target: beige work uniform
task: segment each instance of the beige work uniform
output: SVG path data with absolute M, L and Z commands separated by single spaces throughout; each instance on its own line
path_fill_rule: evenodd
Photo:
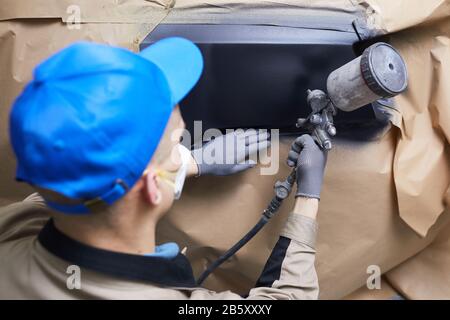
M 228 291 L 220 293 L 196 287 L 191 267 L 186 257 L 180 253 L 172 259 L 118 253 L 91 247 L 69 238 L 55 228 L 42 198 L 36 193 L 24 200 L 0 209 L 0 299 L 243 299 L 240 295 Z M 291 213 L 285 227 L 255 287 L 249 293 L 247 299 L 316 299 L 318 295 L 318 282 L 314 265 L 315 253 L 314 246 L 317 226 L 315 221 L 307 217 Z

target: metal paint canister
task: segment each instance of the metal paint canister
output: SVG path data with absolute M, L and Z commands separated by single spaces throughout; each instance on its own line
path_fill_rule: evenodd
M 353 60 L 332 72 L 327 79 L 327 89 L 329 98 L 338 109 L 345 111 L 352 111 L 382 98 L 393 97 L 404 91 L 407 87 L 407 69 L 405 63 L 399 53 L 390 45 L 386 43 L 380 42 L 367 48 L 360 57 Z

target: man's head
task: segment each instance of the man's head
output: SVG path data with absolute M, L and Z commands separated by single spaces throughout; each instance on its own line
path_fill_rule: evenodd
M 173 150 L 184 126 L 177 104 L 192 88 L 199 79 L 203 65 L 201 53 L 193 43 L 181 38 L 168 38 L 158 42 L 143 51 L 138 55 L 123 49 L 88 43 L 79 43 L 66 48 L 45 61 L 35 69 L 34 78 L 15 102 L 10 116 L 10 129 L 12 144 L 18 160 L 17 179 L 27 182 L 40 191 L 49 206 L 57 211 L 74 216 L 94 216 L 96 212 L 117 211 L 125 208 L 142 211 L 148 209 L 156 215 L 160 215 L 169 208 L 173 200 L 171 177 L 180 165 L 178 150 Z

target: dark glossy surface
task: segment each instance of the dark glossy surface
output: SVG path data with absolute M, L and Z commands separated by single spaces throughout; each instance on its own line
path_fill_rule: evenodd
M 188 25 L 159 25 L 142 44 L 142 48 L 157 40 L 169 36 L 183 36 L 189 38 L 198 44 L 204 56 L 205 66 L 203 75 L 197 86 L 181 103 L 183 116 L 187 124 L 188 129 L 192 130 L 193 120 L 203 120 L 203 131 L 209 128 L 280 128 L 282 132 L 295 131 L 296 118 L 306 116 L 310 111 L 306 103 L 306 89 L 326 89 L 326 81 L 330 72 L 356 57 L 352 49 L 353 42 L 357 39 L 355 35 L 342 32 L 323 30 L 294 29 L 295 34 L 290 31 L 280 32 L 279 27 L 252 28 L 239 33 L 235 27 L 231 32 L 227 26 L 221 26 L 227 31 L 219 32 L 218 26 L 192 27 Z M 365 107 L 351 113 L 340 112 L 335 120 L 338 127 L 357 129 L 358 122 L 366 124 L 374 121 L 375 117 L 371 107 Z M 252 33 L 256 34 L 254 38 L 263 43 L 248 43 Z M 234 38 L 230 37 L 230 32 L 236 33 Z M 298 41 L 294 41 L 294 35 L 298 36 Z M 287 34 L 285 41 L 282 37 Z

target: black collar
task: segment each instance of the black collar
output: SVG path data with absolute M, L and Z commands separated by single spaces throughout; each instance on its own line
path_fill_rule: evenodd
M 171 259 L 162 258 L 120 253 L 95 248 L 81 243 L 68 237 L 55 228 L 53 220 L 51 218 L 41 231 L 38 237 L 39 242 L 51 253 L 64 260 L 82 267 L 105 274 L 117 277 L 133 280 L 143 281 L 165 286 L 174 287 L 195 287 L 195 281 L 190 263 L 186 257 L 179 253 L 175 258 Z

